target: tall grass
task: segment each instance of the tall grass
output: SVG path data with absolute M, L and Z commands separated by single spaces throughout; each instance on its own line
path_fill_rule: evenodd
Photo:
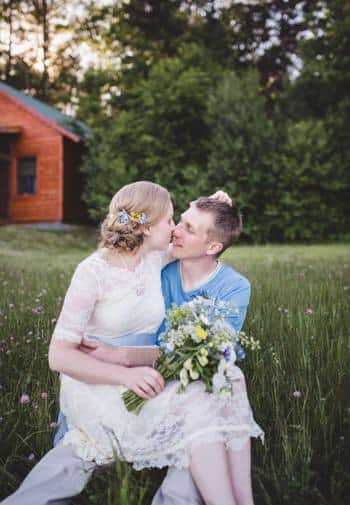
M 347 245 L 326 246 L 283 246 L 235 247 L 224 259 L 249 278 L 252 284 L 252 298 L 244 330 L 260 340 L 262 351 L 248 355 L 242 366 L 246 374 L 250 398 L 256 418 L 266 431 L 266 445 L 253 444 L 253 481 L 257 505 L 345 505 L 350 499 L 349 429 L 350 425 L 349 378 L 350 365 L 349 332 L 350 256 Z M 2 227 L 0 231 L 0 399 L 0 426 L 1 438 L 0 461 L 0 499 L 16 488 L 35 463 L 51 446 L 58 406 L 58 377 L 47 369 L 48 344 L 74 265 L 94 248 L 94 231 L 47 232 L 17 227 Z M 77 504 L 147 505 L 165 472 L 153 470 L 136 472 L 124 463 L 118 461 L 114 466 L 98 471 L 83 494 L 75 500 Z M 19 400 L 24 393 L 30 397 L 29 403 L 21 404 Z

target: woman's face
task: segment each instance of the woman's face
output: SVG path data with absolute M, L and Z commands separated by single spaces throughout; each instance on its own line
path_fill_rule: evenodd
M 170 242 L 173 230 L 174 230 L 175 226 L 173 219 L 173 206 L 171 201 L 169 207 L 166 213 L 161 220 L 157 223 L 149 227 L 148 242 L 149 248 L 155 250 L 163 250 L 167 248 Z

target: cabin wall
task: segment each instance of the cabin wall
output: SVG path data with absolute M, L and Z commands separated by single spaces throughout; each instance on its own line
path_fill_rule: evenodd
M 21 106 L 8 98 L 6 94 L 0 92 L 0 127 L 21 127 L 21 134 L 12 141 L 11 148 L 11 160 L 8 216 L 10 221 L 17 222 L 57 222 L 62 221 L 63 215 L 63 157 L 62 136 L 51 127 Z M 36 194 L 17 195 L 16 164 L 17 158 L 33 156 L 37 158 L 36 185 Z

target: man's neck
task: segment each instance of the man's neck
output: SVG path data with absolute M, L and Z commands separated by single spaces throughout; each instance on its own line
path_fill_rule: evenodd
M 212 273 L 216 270 L 218 263 L 217 259 L 211 256 L 207 256 L 203 258 L 189 259 L 185 259 L 180 261 L 181 272 L 183 287 L 185 291 L 190 291 L 200 286 L 205 283 Z

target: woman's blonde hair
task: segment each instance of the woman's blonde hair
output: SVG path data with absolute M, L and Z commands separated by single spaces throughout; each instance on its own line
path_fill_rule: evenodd
M 110 203 L 109 212 L 101 226 L 101 236 L 100 247 L 113 248 L 126 251 L 131 251 L 142 245 L 144 239 L 144 235 L 143 231 L 145 226 L 151 226 L 159 222 L 169 209 L 171 202 L 170 194 L 166 189 L 155 183 L 147 181 L 140 181 L 126 185 L 121 188 L 113 197 Z M 145 213 L 146 217 L 146 223 L 144 224 L 132 219 L 123 224 L 120 219 L 119 213 L 124 210 L 127 214 L 138 213 Z

